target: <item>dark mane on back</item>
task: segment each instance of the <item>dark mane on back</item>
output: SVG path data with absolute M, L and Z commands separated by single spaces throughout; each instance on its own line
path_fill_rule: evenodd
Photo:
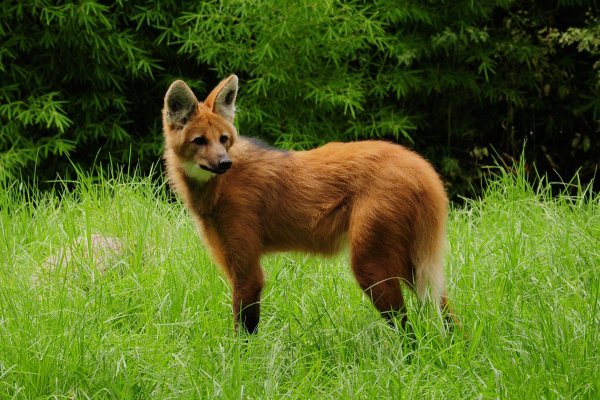
M 243 136 L 243 140 L 244 139 L 249 142 L 253 145 L 261 149 L 267 150 L 270 151 L 274 151 L 284 153 L 288 153 L 288 151 L 286 150 L 280 149 L 271 145 L 265 141 L 261 139 L 254 137 L 249 137 Z

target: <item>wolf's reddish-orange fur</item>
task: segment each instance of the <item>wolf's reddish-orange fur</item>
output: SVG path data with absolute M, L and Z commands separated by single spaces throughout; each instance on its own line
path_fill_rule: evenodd
M 401 146 L 379 141 L 334 143 L 306 152 L 288 152 L 277 150 L 237 135 L 233 123 L 238 77 L 232 76 L 218 84 L 204 102 L 199 102 L 183 81 L 176 81 L 167 92 L 163 114 L 166 165 L 171 184 L 182 197 L 204 237 L 216 261 L 223 269 L 233 287 L 233 307 L 236 324 L 241 321 L 247 331 L 254 332 L 258 325 L 260 295 L 264 279 L 259 257 L 266 252 L 296 250 L 325 254 L 335 253 L 347 242 L 350 247 L 352 268 L 359 285 L 371 298 L 376 308 L 385 316 L 399 311 L 403 324 L 406 317 L 400 282 L 415 289 L 420 299 L 431 298 L 440 309 L 446 308 L 443 262 L 447 208 L 447 197 L 441 180 L 430 164 L 417 154 Z

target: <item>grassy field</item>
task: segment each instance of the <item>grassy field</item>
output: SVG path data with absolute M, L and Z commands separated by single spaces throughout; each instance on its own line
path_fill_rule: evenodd
M 277 398 L 360 399 L 449 399 L 504 398 L 515 399 L 600 399 L 600 198 L 579 187 L 578 195 L 550 198 L 550 185 L 529 186 L 522 177 L 500 172 L 481 199 L 451 210 L 447 267 L 449 295 L 464 327 L 451 333 L 442 332 L 437 320 L 418 310 L 413 295 L 408 295 L 410 324 L 415 340 L 387 327 L 353 280 L 346 255 L 328 259 L 286 253 L 263 258 L 267 278 L 260 331 L 255 337 L 238 337 L 233 333 L 229 287 L 207 255 L 182 204 L 170 201 L 166 189 L 141 178 L 79 179 L 73 192 L 61 198 L 51 194 L 39 194 L 15 185 L 0 191 L 0 398 L 108 398 L 273 399 Z M 117 256 L 105 258 L 99 266 L 87 239 L 98 233 L 120 239 L 124 246 Z

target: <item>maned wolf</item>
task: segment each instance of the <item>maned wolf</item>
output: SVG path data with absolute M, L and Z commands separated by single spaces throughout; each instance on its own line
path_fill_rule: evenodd
M 238 78 L 234 74 L 220 83 L 201 103 L 183 81 L 175 81 L 166 92 L 163 113 L 166 165 L 171 185 L 181 195 L 218 264 L 222 267 L 233 288 L 233 311 L 236 330 L 239 322 L 250 333 L 256 332 L 259 321 L 260 297 L 264 279 L 260 261 L 261 255 L 268 252 L 298 250 L 331 255 L 346 243 L 350 244 L 352 269 L 360 287 L 368 294 L 377 310 L 391 323 L 393 314 L 400 314 L 403 326 L 407 320 L 400 283 L 404 283 L 415 290 L 420 300 L 431 299 L 439 310 L 451 315 L 447 307 L 443 262 L 448 201 L 442 182 L 432 166 L 417 154 L 399 145 L 378 141 L 332 143 L 310 151 L 284 151 L 272 148 L 258 141 L 239 136 L 234 125 L 235 103 L 238 90 Z

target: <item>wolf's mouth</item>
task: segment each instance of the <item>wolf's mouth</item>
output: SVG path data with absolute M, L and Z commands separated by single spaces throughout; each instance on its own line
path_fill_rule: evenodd
M 221 174 L 227 171 L 227 167 L 226 169 L 213 169 L 203 165 L 199 165 L 200 168 L 209 172 L 216 174 Z

